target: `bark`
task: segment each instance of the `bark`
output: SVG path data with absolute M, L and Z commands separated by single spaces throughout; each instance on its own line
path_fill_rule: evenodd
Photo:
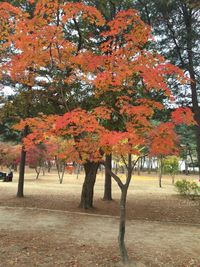
M 119 231 L 118 240 L 121 257 L 123 264 L 128 265 L 129 265 L 129 259 L 127 251 L 125 244 L 125 236 L 126 216 L 126 205 L 127 193 L 130 183 L 132 176 L 133 170 L 135 166 L 138 162 L 139 158 L 132 164 L 132 160 L 131 155 L 130 153 L 128 156 L 128 165 L 123 158 L 122 158 L 126 167 L 127 173 L 126 181 L 124 184 L 118 176 L 109 169 L 108 165 L 105 164 L 106 169 L 117 183 L 121 191 L 120 206 L 120 216 Z M 133 266 L 133 265 L 134 264 L 130 265 Z
M 198 126 L 196 126 L 196 137 L 197 145 L 197 149 L 198 163 L 199 175 L 200 177 L 200 122 L 198 122 Z
M 76 167 L 76 172 L 75 170 L 76 176 L 76 178 L 77 180 L 80 172 L 80 167 L 79 163 Z
M 45 176 L 45 167 L 43 163 L 42 170 L 43 176 Z
M 148 174 L 151 174 L 152 166 L 152 160 L 150 156 L 148 159 Z
M 20 164 L 19 169 L 19 173 L 18 186 L 17 197 L 22 198 L 20 197 L 24 197 L 24 177 L 25 171 L 26 157 L 26 153 L 24 145 L 22 145 L 21 154 Z M 25 126 L 24 130 L 22 134 L 22 139 L 27 136 L 28 132 L 28 126 Z
M 175 180 L 175 175 L 173 173 L 172 178 L 172 183 L 174 186 Z
M 189 174 L 188 165 L 187 158 L 185 161 L 185 174 L 188 175 Z
M 65 172 L 65 163 L 63 163 L 61 174 L 60 173 L 59 178 L 60 184 L 64 183 L 63 182 L 63 180 Z
M 110 201 L 112 200 L 112 178 L 109 172 L 105 169 L 105 180 L 104 191 L 104 195 L 103 200 Z M 110 154 L 111 155 L 106 155 L 106 164 L 111 171 L 112 169 L 112 155 Z
M 127 191 L 128 187 L 127 186 L 123 186 L 121 189 L 120 209 L 120 216 L 119 233 L 118 239 L 119 245 L 120 253 L 122 261 L 125 264 L 129 264 L 129 260 L 127 250 L 125 244 L 125 232 L 126 214 L 126 205 Z
M 189 174 L 188 165 L 188 146 L 186 146 L 186 152 L 185 165 L 185 174 L 188 175 Z
M 55 157 L 55 162 L 58 175 L 60 185 L 61 184 L 62 184 L 65 172 L 65 164 L 64 162 L 60 162 L 57 157 L 56 155 Z
M 81 197 L 81 201 L 79 205 L 80 208 L 87 209 L 93 208 L 93 201 L 94 187 L 96 179 L 97 172 L 99 165 L 99 163 L 93 162 L 88 162 L 84 164 L 85 175 L 85 179 L 83 184 Z
M 137 175 L 140 176 L 140 172 L 141 168 L 140 170 L 141 165 L 140 167 L 140 162 L 138 161 L 137 171 Z
M 41 166 L 35 168 L 36 174 L 36 181 L 38 179 L 40 174 L 41 168 Z
M 17 164 L 13 164 L 13 169 L 16 173 L 17 171 L 18 165 Z
M 159 177 L 159 186 L 161 189 L 162 185 L 162 174 L 160 170 Z
M 194 162 L 191 151 L 191 149 L 188 144 L 188 154 L 190 158 L 192 164 L 193 172 L 194 173 L 195 173 L 195 169 Z
M 144 171 L 145 157 L 141 157 L 140 162 L 140 171 Z
M 116 163 L 115 168 L 115 173 L 117 176 L 118 172 L 118 168 L 119 170 L 118 163 Z
M 50 173 L 52 165 L 49 159 L 47 163 L 48 173 Z
M 163 169 L 163 165 L 162 158 L 160 158 L 160 162 L 159 171 L 159 186 L 161 189 L 162 185 L 162 179 Z

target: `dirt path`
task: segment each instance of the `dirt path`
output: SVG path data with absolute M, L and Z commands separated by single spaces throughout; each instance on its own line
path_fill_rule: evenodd
M 117 243 L 118 223 L 118 218 L 106 216 L 90 215 L 59 211 L 48 211 L 36 209 L 0 207 L 0 267 L 7 267 L 13 266 L 20 267 L 31 267 L 35 266 L 48 267 L 96 267 L 94 266 L 108 267 L 115 266 L 119 259 Z M 137 262 L 137 266 L 158 267 L 162 266 L 169 267 L 200 267 L 200 225 L 179 224 L 151 222 L 129 220 L 127 224 L 127 230 L 126 241 L 131 259 Z

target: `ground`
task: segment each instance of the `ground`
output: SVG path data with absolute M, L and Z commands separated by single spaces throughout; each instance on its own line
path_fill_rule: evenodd
M 85 212 L 78 208 L 83 179 L 83 175 L 78 176 L 66 174 L 63 184 L 59 184 L 57 176 L 55 172 L 41 177 L 35 181 L 34 173 L 28 170 L 26 175 L 25 188 L 25 199 L 16 199 L 17 175 L 15 173 L 13 183 L 0 183 L 0 267 L 7 267 L 13 266 L 20 267 L 31 266 L 54 267 L 92 267 L 97 266 L 106 267 L 119 266 L 120 260 L 117 241 L 119 192 L 117 185 L 113 182 L 113 202 L 102 201 L 104 180 L 102 173 L 98 175 L 95 189 L 94 210 Z M 171 184 L 171 179 L 167 176 L 163 181 L 163 188 L 159 189 L 156 174 L 146 175 L 140 176 L 135 176 L 131 182 L 128 197 L 127 214 L 126 242 L 131 260 L 139 267 L 147 266 L 185 267 L 200 267 L 200 206 L 199 201 L 188 200 L 179 196 Z M 188 178 L 198 180 L 193 175 Z

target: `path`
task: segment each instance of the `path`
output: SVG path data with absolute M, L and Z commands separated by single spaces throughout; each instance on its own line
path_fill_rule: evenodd
M 114 266 L 112 262 L 119 261 L 117 244 L 118 224 L 118 218 L 106 216 L 94 216 L 68 212 L 49 211 L 23 208 L 12 208 L 0 207 L 0 267 L 7 267 L 14 266 L 27 267 L 27 261 L 29 267 L 35 266 L 50 267 L 56 266 L 75 267 Z M 127 229 L 126 242 L 131 258 L 141 263 L 140 266 L 191 267 L 200 267 L 200 225 L 189 225 L 139 221 L 135 221 L 131 220 L 127 222 Z

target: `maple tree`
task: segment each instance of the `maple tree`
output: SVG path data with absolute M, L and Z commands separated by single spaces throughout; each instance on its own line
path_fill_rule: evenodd
M 160 55 L 148 51 L 144 48 L 151 38 L 151 29 L 140 18 L 136 10 L 122 11 L 116 14 L 115 18 L 106 24 L 97 10 L 79 3 L 61 3 L 57 1 L 38 1 L 35 8 L 34 16 L 31 18 L 25 14 L 18 13 L 19 18 L 14 34 L 8 36 L 20 53 L 12 56 L 11 60 L 4 65 L 12 79 L 33 87 L 41 70 L 50 68 L 52 82 L 42 81 L 49 84 L 49 91 L 54 85 L 60 93 L 67 113 L 60 116 L 44 116 L 37 118 L 30 118 L 21 122 L 17 127 L 22 130 L 28 127 L 31 132 L 24 139 L 24 150 L 32 146 L 48 143 L 52 137 L 59 136 L 66 145 L 66 150 L 59 152 L 59 157 L 71 162 L 83 163 L 86 175 L 81 198 L 81 206 L 85 208 L 93 207 L 93 189 L 97 170 L 100 163 L 104 164 L 106 169 L 117 183 L 121 191 L 120 210 L 119 245 L 123 262 L 128 264 L 128 254 L 124 243 L 125 229 L 126 201 L 128 188 L 132 177 L 133 168 L 139 159 L 147 153 L 174 154 L 177 141 L 177 136 L 174 131 L 174 123 L 185 122 L 189 123 L 193 121 L 192 115 L 189 111 L 184 110 L 174 113 L 171 121 L 155 125 L 154 120 L 156 113 L 164 109 L 164 103 L 157 102 L 157 97 L 166 100 L 171 98 L 171 93 L 166 81 L 169 76 L 175 78 L 181 83 L 187 82 L 182 71 L 169 63 Z M 77 79 L 91 87 L 93 93 L 99 101 L 98 105 L 89 110 L 79 108 L 69 109 L 63 94 L 63 89 L 66 85 L 71 86 Z M 87 21 L 91 24 L 104 25 L 106 30 L 102 30 L 98 37 L 101 41 L 101 45 L 97 45 L 95 49 L 86 50 L 87 44 L 83 47 L 79 26 L 76 21 L 80 18 Z M 112 154 L 121 156 L 127 171 L 125 183 L 118 175 L 113 173 L 104 161 L 104 155 Z M 78 40 L 75 44 L 64 38 L 67 30 L 62 26 L 70 23 L 72 20 L 78 33 Z M 137 155 L 136 159 L 132 161 L 132 155 Z
M 36 179 L 38 179 L 41 171 L 41 168 L 44 167 L 45 160 L 47 159 L 47 152 L 44 146 L 42 145 L 38 145 L 28 150 L 26 161 L 26 164 L 28 164 L 30 168 L 34 168 L 36 173 Z
M 55 163 L 57 171 L 60 184 L 62 184 L 65 172 L 67 171 L 70 173 L 72 173 L 73 169 L 72 163 L 70 158 L 67 152 L 69 148 L 69 144 L 67 140 L 63 140 L 63 139 L 57 136 L 53 136 L 47 140 L 46 141 L 45 145 L 47 149 L 49 158 L 49 160 L 54 161 L 55 161 Z
M 151 153 L 172 154 L 176 153 L 175 147 L 177 140 L 177 136 L 173 130 L 174 125 L 173 122 L 166 123 L 162 123 L 158 126 L 153 126 L 150 119 L 153 115 L 153 110 L 155 107 L 144 109 L 143 102 L 141 109 L 143 118 L 140 120 L 141 113 L 138 114 L 138 109 L 133 106 L 129 106 L 127 101 L 125 109 L 124 100 L 122 102 L 121 97 L 117 106 L 123 102 L 120 108 L 121 115 L 126 116 L 124 129 L 120 131 L 110 131 L 100 124 L 100 119 L 109 119 L 111 115 L 111 111 L 105 108 L 97 108 L 93 113 L 85 111 L 81 109 L 74 110 L 61 116 L 54 117 L 54 123 L 52 129 L 48 121 L 48 117 L 45 118 L 47 123 L 44 123 L 44 117 L 42 120 L 38 118 L 32 120 L 32 129 L 33 133 L 28 136 L 24 141 L 27 146 L 40 142 L 48 142 L 51 136 L 59 136 L 67 142 L 68 148 L 60 156 L 70 159 L 78 163 L 93 162 L 103 162 L 103 155 L 113 153 L 121 156 L 127 170 L 127 175 L 125 183 L 105 165 L 108 171 L 118 184 L 122 192 L 120 205 L 121 213 L 119 240 L 121 255 L 124 262 L 129 261 L 124 242 L 125 226 L 125 215 L 126 211 L 125 207 L 128 187 L 131 180 L 133 169 L 138 160 L 145 152 L 145 146 Z M 20 123 L 22 128 L 24 123 L 30 123 L 30 118 Z M 37 123 L 43 126 L 38 131 Z M 132 160 L 132 154 L 137 155 L 136 159 Z M 191 115 L 191 123 L 193 119 Z M 36 124 L 33 123 L 35 120 Z
M 104 21 L 100 13 L 95 8 L 84 5 L 80 3 L 68 3 L 60 1 L 37 1 L 37 4 L 33 1 L 28 1 L 29 8 L 27 11 L 23 5 L 19 8 L 13 6 L 7 3 L 1 3 L 0 8 L 3 22 L 2 27 L 2 31 L 4 30 L 3 25 L 8 25 L 6 29 L 13 29 L 9 33 L 1 37 L 4 43 L 3 51 L 9 50 L 10 53 L 6 53 L 5 61 L 0 68 L 1 76 L 8 76 L 15 84 L 25 86 L 29 91 L 40 88 L 53 92 L 51 97 L 63 114 L 63 111 L 70 110 L 74 103 L 79 102 L 83 90 L 81 89 L 77 96 L 77 85 L 79 80 L 78 69 L 74 61 L 75 57 L 82 48 L 87 48 L 89 39 L 92 43 L 92 36 L 91 29 L 88 28 L 88 25 L 92 25 L 101 26 Z M 81 33 L 82 25 L 84 26 L 84 32 Z M 16 22 L 13 25 L 13 16 Z M 92 30 L 97 30 L 94 26 Z M 26 152 L 22 148 L 22 153 Z M 24 175 L 22 170 L 22 180 Z M 70 34 L 75 32 L 78 34 Z M 32 116 L 29 113 L 28 117 Z
M 146 112 L 144 120 L 146 125 L 142 126 L 140 120 L 136 117 L 132 118 L 133 113 L 129 109 L 130 115 L 127 116 L 127 109 L 124 109 L 124 104 L 120 110 L 124 116 L 126 114 L 126 125 L 123 131 L 111 131 L 102 126 L 99 122 L 99 119 L 107 118 L 112 115 L 105 112 L 105 108 L 102 108 L 102 113 L 98 107 L 98 112 L 89 113 L 81 109 L 78 109 L 60 116 L 54 117 L 54 123 L 51 129 L 48 122 L 48 117 L 46 117 L 46 125 L 43 117 L 42 119 L 32 119 L 32 133 L 28 135 L 24 142 L 30 147 L 36 143 L 47 142 L 47 144 L 53 135 L 60 136 L 68 144 L 66 149 L 60 153 L 60 157 L 68 158 L 78 163 L 93 162 L 97 162 L 101 161 L 103 165 L 104 163 L 103 155 L 113 153 L 121 156 L 127 170 L 127 175 L 125 183 L 105 165 L 108 171 L 118 184 L 122 192 L 120 205 L 121 213 L 119 240 L 121 255 L 124 262 L 129 261 L 124 242 L 125 226 L 125 215 L 126 211 L 125 207 L 128 187 L 132 177 L 133 169 L 139 158 L 145 154 L 145 148 L 148 148 L 149 153 L 158 153 L 159 150 L 162 155 L 174 154 L 176 152 L 175 147 L 178 138 L 173 130 L 173 122 L 162 123 L 158 126 L 151 125 L 151 122 L 147 116 L 153 116 L 153 110 Z M 30 123 L 30 118 L 25 121 L 23 121 L 19 127 L 23 127 L 23 123 Z M 42 129 L 38 130 L 37 123 L 42 124 Z M 136 159 L 132 161 L 132 154 L 137 155 Z M 130 123 L 134 123 L 134 127 L 130 127 Z M 160 145 L 161 150 L 157 149 Z
M 176 155 L 180 154 L 180 147 L 178 147 L 179 142 L 180 144 L 179 138 L 175 130 L 175 126 L 180 125 L 192 125 L 196 124 L 196 123 L 193 117 L 193 114 L 190 108 L 185 108 L 181 107 L 176 109 L 171 113 L 171 122 L 164 123 L 154 128 L 150 135 L 150 139 L 152 139 L 152 143 L 150 151 L 150 156 L 155 156 L 158 158 L 159 170 L 159 186 L 161 189 L 162 185 L 162 177 L 164 169 L 164 158 L 167 156 L 172 155 Z M 162 142 L 158 141 L 162 139 Z
M 20 146 L 18 145 L 12 145 L 14 144 L 0 142 L 0 165 L 2 166 L 6 166 L 6 167 L 11 169 L 12 168 L 16 169 L 18 164 L 19 164 L 20 158 Z

